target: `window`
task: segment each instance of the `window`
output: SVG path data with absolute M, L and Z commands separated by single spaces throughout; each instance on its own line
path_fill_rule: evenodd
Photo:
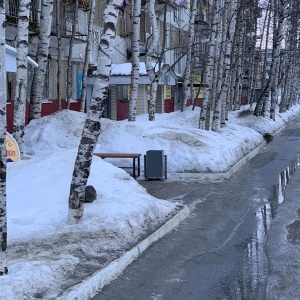
M 198 36 L 196 36 L 194 42 L 193 50 L 194 64 L 195 67 L 200 67 L 202 66 L 205 55 L 206 43 L 204 43 L 202 42 L 200 37 Z
M 130 98 L 130 86 L 126 85 L 119 85 L 118 88 L 118 100 L 129 100 Z
M 88 0 L 79 0 L 78 3 L 79 8 L 83 9 L 84 10 L 88 10 L 90 6 L 90 1 Z M 72 5 L 74 5 L 76 1 L 77 0 L 67 0 L 67 4 Z
M 175 9 L 174 12 L 174 23 L 176 23 L 177 25 L 179 17 L 179 13 L 178 9 Z
M 177 75 L 181 75 L 182 73 L 182 54 L 179 52 L 175 51 L 174 54 L 174 70 Z
M 181 27 L 183 23 L 183 8 L 181 7 L 176 7 L 178 8 L 174 9 L 174 22 L 176 26 Z

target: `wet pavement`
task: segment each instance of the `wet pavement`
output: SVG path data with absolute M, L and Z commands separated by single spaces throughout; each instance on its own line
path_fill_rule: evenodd
M 279 299 L 292 300 L 300 298 L 300 288 L 299 284 L 300 276 L 300 170 L 295 170 L 295 167 L 300 169 L 300 155 L 296 160 L 279 175 L 278 194 L 277 198 L 279 205 L 272 220 L 272 225 L 268 233 L 268 237 L 266 245 L 266 253 L 268 254 L 269 266 L 267 285 L 267 291 L 268 299 Z
M 102 290 L 94 299 L 126 299 L 130 300 L 153 299 L 179 300 L 214 299 L 298 299 L 300 290 L 296 283 L 299 278 L 299 269 L 300 217 L 299 186 L 300 178 L 299 161 L 300 139 L 300 119 L 297 119 L 275 138 L 256 156 L 230 178 L 219 182 L 197 183 L 158 181 L 146 181 L 141 183 L 150 193 L 159 198 L 181 203 L 189 206 L 192 214 L 178 228 L 154 244 L 141 255 L 138 260 L 131 264 L 120 277 Z

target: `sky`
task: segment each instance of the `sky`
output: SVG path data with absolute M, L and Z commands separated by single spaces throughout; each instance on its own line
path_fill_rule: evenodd
M 84 113 L 65 110 L 30 122 L 25 131 L 25 159 L 7 165 L 8 270 L 8 276 L 0 276 L 1 300 L 40 299 L 57 299 L 65 289 L 78 283 L 95 271 L 104 267 L 111 261 L 119 257 L 143 238 L 163 224 L 183 207 L 173 199 L 160 200 L 149 195 L 139 182 L 144 179 L 143 156 L 149 150 L 163 150 L 168 159 L 168 180 L 183 180 L 214 172 L 225 172 L 240 159 L 263 142 L 263 134 L 276 132 L 293 116 L 300 113 L 300 105 L 295 105 L 286 113 L 276 115 L 276 122 L 266 118 L 253 116 L 249 107 L 230 113 L 228 125 L 218 133 L 197 129 L 200 110 L 189 108 L 182 113 L 157 114 L 155 122 L 149 122 L 147 115 L 138 116 L 136 122 L 105 120 L 101 121 L 102 131 L 95 152 L 133 152 L 142 154 L 141 175 L 136 181 L 118 165 L 132 164 L 126 160 L 93 158 L 88 184 L 94 186 L 97 192 L 97 199 L 92 203 L 84 204 L 84 215 L 81 223 L 76 225 L 67 225 L 69 188 L 77 150 L 85 117 Z

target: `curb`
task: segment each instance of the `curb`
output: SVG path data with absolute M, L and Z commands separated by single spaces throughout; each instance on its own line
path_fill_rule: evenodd
M 182 221 L 189 216 L 190 212 L 189 208 L 185 205 L 179 212 L 160 227 L 155 231 L 124 254 L 119 258 L 113 261 L 106 266 L 102 269 L 96 272 L 91 276 L 80 283 L 66 290 L 62 295 L 57 298 L 57 300 L 86 300 L 90 299 L 96 295 L 102 288 L 110 282 L 118 277 L 125 269 L 132 262 L 144 251 L 154 242 L 161 238 L 172 230 Z

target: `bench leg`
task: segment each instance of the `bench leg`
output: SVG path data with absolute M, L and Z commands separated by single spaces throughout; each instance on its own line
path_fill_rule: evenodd
M 136 176 L 136 169 L 135 162 L 135 158 L 133 158 L 133 177 L 135 180 Z
M 167 155 L 165 155 L 165 179 L 167 179 Z

